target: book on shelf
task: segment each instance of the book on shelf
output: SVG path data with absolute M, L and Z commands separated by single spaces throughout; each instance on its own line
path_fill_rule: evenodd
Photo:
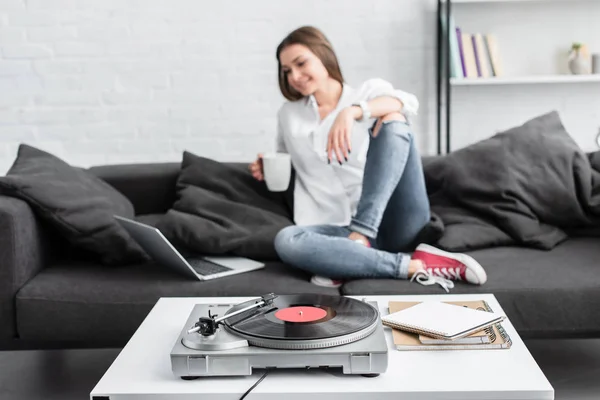
M 460 27 L 456 27 L 455 31 L 457 43 L 458 45 L 458 56 L 460 59 L 461 63 L 461 67 L 462 73 L 461 77 L 463 77 L 467 76 L 466 71 L 464 55 L 464 53 L 462 45 L 462 34 L 461 29 Z
M 468 33 L 462 32 L 461 34 L 462 48 L 464 53 L 465 67 L 466 72 L 465 77 L 468 78 L 478 78 L 478 70 L 476 62 L 474 46 L 473 45 L 472 35 Z
M 479 69 L 479 77 L 488 78 L 494 75 L 490 73 L 491 68 L 492 69 L 489 63 L 489 57 L 487 49 L 485 44 L 484 37 L 481 33 L 474 33 L 473 36 L 476 58 L 478 63 Z
M 498 48 L 496 35 L 491 34 L 484 35 L 486 47 L 490 61 L 490 62 L 494 77 L 498 77 L 503 76 L 503 72 L 500 58 Z
M 448 49 L 450 61 L 450 76 L 453 78 L 460 78 L 464 77 L 463 66 L 461 61 L 459 45 L 456 34 L 456 29 L 457 29 L 454 18 L 452 14 L 448 20 L 442 12 L 442 23 L 443 35 L 445 36 L 448 31 L 450 36 L 446 38 L 449 45 Z
M 480 56 L 478 53 L 477 45 L 476 36 L 475 34 L 471 34 L 470 37 L 473 46 L 473 50 L 475 62 L 477 73 L 477 77 L 481 77 L 483 76 L 482 71 L 480 60 Z
M 455 22 L 453 16 L 446 18 L 444 13 L 442 13 L 442 25 L 444 38 L 447 40 L 450 66 L 450 78 L 482 78 L 499 77 L 503 75 L 503 71 L 499 54 L 497 38 L 495 34 L 475 32 L 475 33 L 466 32 L 459 26 Z M 450 37 L 446 38 L 447 26 L 449 26 L 451 32 Z
M 507 349 L 511 347 L 512 343 L 511 339 L 502 326 L 500 322 L 498 322 L 470 335 L 460 339 L 451 340 L 431 338 L 424 335 L 392 328 L 392 333 L 394 344 L 396 349 L 404 351 L 425 350 L 458 350 Z M 493 312 L 487 302 L 481 300 L 479 301 L 445 302 L 446 303 L 482 311 Z M 407 309 L 421 303 L 419 302 L 403 302 L 391 301 L 389 304 L 389 312 L 392 313 Z

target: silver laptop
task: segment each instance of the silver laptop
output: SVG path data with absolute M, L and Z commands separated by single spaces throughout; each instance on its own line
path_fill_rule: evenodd
M 189 277 L 195 278 L 199 280 L 208 280 L 255 270 L 263 268 L 264 264 L 253 260 L 241 257 L 202 256 L 198 255 L 189 256 L 185 256 L 180 253 L 157 228 L 129 219 L 115 215 L 114 217 L 128 232 L 147 253 L 154 260 L 163 265 Z

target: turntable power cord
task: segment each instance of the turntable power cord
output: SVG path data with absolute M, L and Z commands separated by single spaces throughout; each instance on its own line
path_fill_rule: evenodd
M 257 386 L 261 383 L 268 374 L 270 372 L 271 368 L 268 368 L 262 376 L 245 392 L 239 400 L 241 400 L 245 399 L 248 394 Z

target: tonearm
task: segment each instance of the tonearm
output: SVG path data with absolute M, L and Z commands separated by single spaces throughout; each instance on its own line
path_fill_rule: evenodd
M 198 322 L 194 326 L 193 328 L 188 330 L 187 333 L 190 334 L 198 332 L 200 334 L 204 336 L 209 336 L 215 334 L 218 327 L 223 321 L 231 317 L 235 316 L 253 309 L 257 309 L 271 304 L 277 296 L 273 293 L 269 293 L 262 296 L 253 304 L 219 318 L 215 318 L 219 315 L 211 315 L 209 310 L 209 317 L 200 317 Z

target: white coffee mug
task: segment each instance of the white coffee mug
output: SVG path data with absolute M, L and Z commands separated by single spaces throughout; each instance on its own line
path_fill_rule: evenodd
M 279 192 L 287 190 L 289 185 L 291 174 L 291 159 L 289 154 L 285 153 L 265 153 L 262 158 L 264 177 L 267 187 L 270 191 Z

